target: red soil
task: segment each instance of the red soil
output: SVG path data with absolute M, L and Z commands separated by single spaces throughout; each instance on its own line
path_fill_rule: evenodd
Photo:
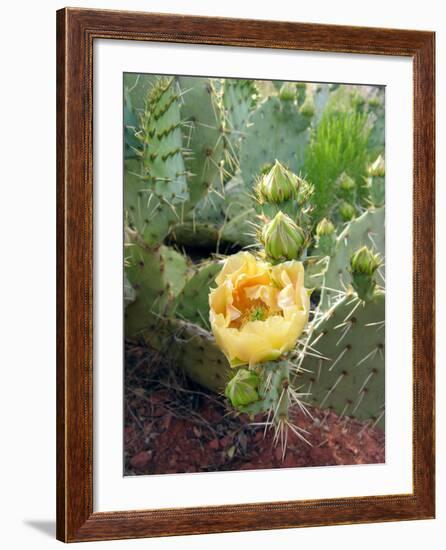
M 125 451 L 125 475 L 153 474 L 295 467 L 381 463 L 385 461 L 384 447 L 384 433 L 380 430 L 350 419 L 341 419 L 333 412 L 310 408 L 313 419 L 306 416 L 299 410 L 293 410 L 291 417 L 294 424 L 309 431 L 305 436 L 311 445 L 304 442 L 289 431 L 286 453 L 282 458 L 282 446 L 273 444 L 273 430 L 268 430 L 264 436 L 264 426 L 253 425 L 245 415 L 236 415 L 228 410 L 224 398 L 207 392 L 170 376 L 169 381 L 165 381 L 161 378 L 148 378 L 146 361 L 143 356 L 136 366 L 127 364 L 126 385 L 124 447 Z M 256 417 L 255 422 L 262 422 L 264 418 Z

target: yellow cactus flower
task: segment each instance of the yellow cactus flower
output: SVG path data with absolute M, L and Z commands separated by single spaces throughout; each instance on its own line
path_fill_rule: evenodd
M 233 367 L 248 364 L 252 366 L 262 362 L 274 360 L 294 347 L 308 320 L 309 310 L 309 297 L 304 285 L 304 268 L 300 261 L 289 261 L 273 266 L 266 262 L 258 259 L 249 252 L 240 252 L 227 258 L 221 271 L 216 278 L 217 288 L 211 290 L 209 297 L 211 326 L 217 343 L 224 353 Z

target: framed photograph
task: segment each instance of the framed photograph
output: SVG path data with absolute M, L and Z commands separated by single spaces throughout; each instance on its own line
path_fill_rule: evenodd
M 58 287 L 57 450 L 57 538 L 67 542 L 434 518 L 434 32 L 414 31 L 67 8 L 57 12 Z

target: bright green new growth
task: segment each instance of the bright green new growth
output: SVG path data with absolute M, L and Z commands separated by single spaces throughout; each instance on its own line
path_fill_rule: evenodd
M 315 222 L 325 217 L 331 217 L 338 193 L 337 181 L 343 172 L 347 172 L 354 182 L 362 181 L 367 171 L 368 150 L 367 148 L 369 132 L 366 115 L 351 110 L 343 112 L 330 108 L 324 112 L 319 123 L 313 132 L 311 141 L 307 151 L 305 163 L 305 170 L 308 179 L 314 185 L 315 191 L 313 199 L 315 207 Z

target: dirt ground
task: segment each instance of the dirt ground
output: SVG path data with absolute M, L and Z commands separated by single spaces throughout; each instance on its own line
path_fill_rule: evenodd
M 255 418 L 254 423 L 245 415 L 236 415 L 228 409 L 224 397 L 209 393 L 172 373 L 172 369 L 166 370 L 161 358 L 157 357 L 145 347 L 127 343 L 126 349 L 124 453 L 124 475 L 133 475 L 240 470 L 293 467 L 381 463 L 385 461 L 384 446 L 384 433 L 380 430 L 347 418 L 340 419 L 334 412 L 309 407 L 313 419 L 305 415 L 298 409 L 291 412 L 291 419 L 296 425 L 307 430 L 310 446 L 289 431 L 287 450 L 283 456 L 281 445 L 273 445 L 274 430 L 265 431 L 264 427 L 254 424 L 265 420 L 260 416 Z

